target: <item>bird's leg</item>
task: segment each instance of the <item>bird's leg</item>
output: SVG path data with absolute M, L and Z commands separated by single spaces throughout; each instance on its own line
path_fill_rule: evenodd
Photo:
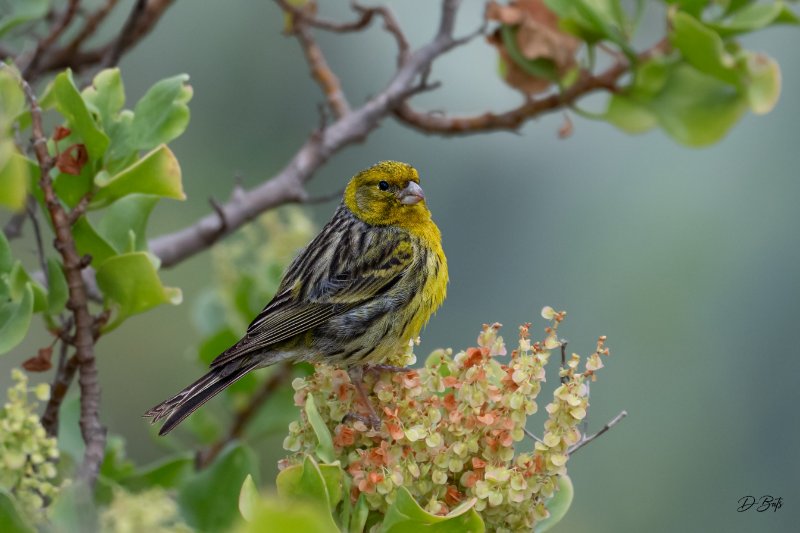
M 365 416 L 355 413 L 349 413 L 345 416 L 345 420 L 350 419 L 360 420 L 373 429 L 378 429 L 380 426 L 380 420 L 372 404 L 363 387 L 363 375 L 364 371 L 363 367 L 359 365 L 355 365 L 348 369 L 348 374 L 353 385 L 360 399 L 369 412 L 369 416 Z

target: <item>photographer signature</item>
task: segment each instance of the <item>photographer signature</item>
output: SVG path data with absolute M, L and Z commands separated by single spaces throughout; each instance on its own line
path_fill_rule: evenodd
M 738 502 L 737 512 L 744 512 L 753 509 L 757 512 L 764 512 L 770 510 L 774 512 L 783 506 L 782 497 L 774 497 L 770 495 L 765 495 L 759 498 L 751 496 L 745 496 L 739 499 Z

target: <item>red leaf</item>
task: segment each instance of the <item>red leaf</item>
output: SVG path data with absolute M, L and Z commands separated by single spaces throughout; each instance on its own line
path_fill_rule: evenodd
M 67 137 L 71 134 L 71 130 L 63 126 L 56 126 L 53 136 L 53 141 L 59 141 Z
M 83 166 L 88 162 L 88 153 L 84 144 L 73 144 L 66 149 L 66 150 L 57 156 L 56 165 L 61 172 L 72 175 L 79 175 Z
M 51 346 L 39 349 L 37 355 L 23 362 L 22 367 L 29 372 L 44 372 L 48 370 L 52 367 L 51 359 L 53 350 Z

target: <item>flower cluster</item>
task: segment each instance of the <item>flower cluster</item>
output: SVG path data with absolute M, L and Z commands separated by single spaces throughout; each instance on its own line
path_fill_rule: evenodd
M 50 390 L 48 384 L 42 384 L 29 388 L 27 375 L 17 368 L 11 373 L 14 385 L 7 390 L 8 400 L 0 410 L 0 485 L 14 494 L 24 511 L 32 517 L 44 518 L 41 513 L 45 505 L 51 501 L 58 492 L 59 488 L 55 481 L 58 473 L 56 467 L 59 456 L 56 439 L 48 437 L 36 413 L 38 403 L 29 399 L 32 394 L 40 401 L 45 401 L 49 398 Z
M 363 422 L 344 417 L 349 413 L 365 413 L 346 371 L 321 364 L 314 375 L 294 380 L 295 402 L 301 407 L 312 394 L 318 411 L 332 433 L 336 457 L 352 479 L 351 497 L 354 501 L 363 493 L 371 510 L 384 513 L 393 500 L 395 487 L 404 486 L 429 513 L 445 514 L 464 501 L 476 499 L 475 507 L 490 531 L 531 531 L 535 522 L 549 515 L 545 505 L 556 489 L 559 476 L 565 474 L 570 447 L 582 439 L 579 427 L 588 407 L 588 387 L 586 383 L 602 365 L 600 355 L 609 353 L 600 339 L 597 351 L 587 359 L 584 372 L 578 372 L 579 356 L 575 354 L 561 370 L 561 384 L 555 391 L 553 401 L 545 407 L 548 414 L 543 438 L 531 446 L 517 444 L 524 439 L 527 417 L 538 411 L 537 399 L 552 350 L 561 347 L 556 330 L 566 314 L 546 307 L 541 314 L 550 321 L 544 340 L 534 342 L 529 337 L 529 323 L 520 327 L 518 345 L 508 359 L 499 324 L 484 325 L 475 346 L 453 355 L 451 350 L 436 350 L 428 357 L 423 368 L 397 372 L 366 372 L 364 385 L 383 420 L 379 429 L 368 428 Z M 302 421 L 291 423 L 284 447 L 292 453 L 280 463 L 283 468 L 301 461 L 304 454 L 313 454 L 317 443 L 314 431 L 304 414 Z M 407 363 L 413 358 L 412 348 L 400 359 Z M 516 452 L 515 446 L 531 451 Z
M 114 489 L 113 499 L 110 504 L 100 515 L 100 530 L 105 532 L 126 533 L 148 532 L 153 533 L 189 533 L 192 529 L 180 520 L 178 505 L 169 496 L 164 489 L 156 487 L 142 492 L 132 493 L 119 488 Z

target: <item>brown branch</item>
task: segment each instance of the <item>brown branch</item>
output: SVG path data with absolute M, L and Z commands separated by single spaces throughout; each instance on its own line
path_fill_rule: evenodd
M 78 475 L 91 484 L 95 483 L 104 454 L 106 431 L 99 420 L 100 392 L 94 353 L 95 338 L 93 332 L 95 319 L 89 312 L 87 291 L 82 276 L 81 258 L 77 251 L 69 222 L 69 215 L 55 194 L 50 173 L 56 160 L 49 154 L 42 124 L 41 109 L 32 88 L 25 80 L 20 81 L 30 107 L 33 147 L 41 174 L 39 184 L 43 191 L 45 203 L 51 219 L 55 235 L 54 245 L 62 258 L 69 295 L 67 307 L 71 312 L 74 320 L 75 332 L 72 342 L 75 348 L 79 374 L 81 412 L 80 421 L 82 436 L 86 445 L 84 459 Z
M 96 32 L 99 26 L 116 5 L 119 0 L 105 0 L 107 1 L 93 13 L 86 18 L 82 28 L 79 32 L 63 49 L 60 53 L 66 55 L 72 55 L 76 53 L 84 42 Z
M 58 366 L 51 387 L 51 394 L 41 418 L 41 422 L 46 431 L 49 436 L 56 436 L 58 432 L 60 407 L 73 380 L 76 372 L 79 366 L 78 356 L 66 357 L 68 345 L 66 341 L 62 340 Z
M 308 8 L 304 9 L 292 5 L 285 0 L 276 0 L 281 8 L 296 19 L 300 19 L 306 25 L 323 30 L 336 33 L 347 33 L 361 31 L 367 28 L 376 16 L 382 18 L 384 22 L 384 29 L 392 35 L 396 40 L 399 52 L 398 57 L 398 66 L 402 64 L 408 57 L 410 46 L 396 18 L 390 8 L 386 6 L 363 6 L 355 1 L 351 3 L 353 10 L 359 14 L 359 18 L 351 22 L 340 23 L 317 18 Z
M 525 102 L 517 108 L 501 113 L 486 112 L 475 116 L 451 117 L 439 113 L 435 114 L 418 112 L 405 102 L 398 106 L 394 113 L 396 118 L 402 123 L 424 133 L 450 136 L 482 133 L 505 130 L 515 131 L 527 121 L 546 113 L 568 107 L 581 97 L 592 92 L 603 89 L 611 91 L 616 90 L 616 83 L 629 69 L 627 63 L 617 63 L 603 73 L 596 76 L 584 72 L 579 80 L 564 92 Z
M 312 75 L 322 90 L 335 117 L 340 118 L 350 112 L 350 107 L 343 92 L 338 78 L 328 65 L 320 48 L 312 36 L 308 28 L 301 20 L 297 21 L 293 31 L 301 45 Z
M 79 7 L 80 0 L 70 0 L 62 17 L 58 19 L 48 35 L 39 41 L 31 59 L 27 66 L 21 71 L 24 78 L 37 68 L 40 59 L 58 39 L 63 33 L 72 21 Z
M 226 445 L 242 436 L 247 426 L 261 407 L 278 389 L 282 384 L 286 383 L 292 372 L 292 363 L 287 361 L 280 364 L 264 383 L 260 390 L 253 395 L 247 405 L 237 412 L 233 424 L 226 435 L 205 449 L 200 451 L 196 455 L 195 462 L 197 469 L 202 469 L 210 465 L 220 452 L 224 449 Z
M 138 0 L 119 37 L 106 44 L 90 50 L 82 51 L 78 49 L 83 40 L 94 32 L 97 26 L 114 6 L 115 2 L 108 0 L 107 5 L 95 13 L 96 19 L 89 18 L 83 31 L 87 31 L 87 37 L 76 38 L 70 43 L 60 49 L 51 51 L 42 58 L 37 69 L 30 72 L 29 78 L 34 79 L 44 73 L 67 68 L 80 72 L 93 66 L 103 65 L 105 67 L 113 66 L 123 54 L 127 52 L 152 30 L 169 7 L 173 4 L 174 0 L 146 0 L 142 2 Z M 135 9 L 141 3 L 145 3 L 141 12 Z M 135 21 L 131 21 L 135 12 Z M 127 22 L 132 22 L 130 27 Z
M 124 50 L 126 44 L 135 30 L 141 18 L 144 15 L 148 0 L 137 0 L 118 36 L 110 45 L 104 55 L 100 68 L 106 68 L 117 64 Z
M 517 108 L 501 113 L 488 112 L 473 116 L 449 117 L 443 114 L 422 113 L 414 110 L 406 101 L 398 106 L 394 113 L 396 118 L 402 123 L 423 133 L 449 136 L 482 133 L 497 131 L 516 131 L 526 122 L 543 114 L 571 106 L 580 98 L 592 92 L 603 90 L 613 92 L 619 90 L 617 86 L 620 79 L 630 71 L 630 64 L 625 60 L 620 59 L 604 72 L 596 76 L 584 70 L 578 81 L 563 92 L 534 100 L 528 100 Z M 662 40 L 639 55 L 639 61 L 644 61 L 656 55 L 664 53 L 669 50 L 669 41 Z
M 407 60 L 398 69 L 386 87 L 361 106 L 353 110 L 325 128 L 312 134 L 282 171 L 256 187 L 220 206 L 219 211 L 208 215 L 190 226 L 176 232 L 159 237 L 150 242 L 150 249 L 161 259 L 163 268 L 170 267 L 213 245 L 217 240 L 235 230 L 265 211 L 287 203 L 304 201 L 308 196 L 303 186 L 329 158 L 349 145 L 362 141 L 380 125 L 381 121 L 392 113 L 402 101 L 421 89 L 418 81 L 436 59 L 451 49 L 464 43 L 475 34 L 459 39 L 453 36 L 452 31 L 459 1 L 455 0 L 443 0 L 439 30 L 429 43 L 409 54 Z

